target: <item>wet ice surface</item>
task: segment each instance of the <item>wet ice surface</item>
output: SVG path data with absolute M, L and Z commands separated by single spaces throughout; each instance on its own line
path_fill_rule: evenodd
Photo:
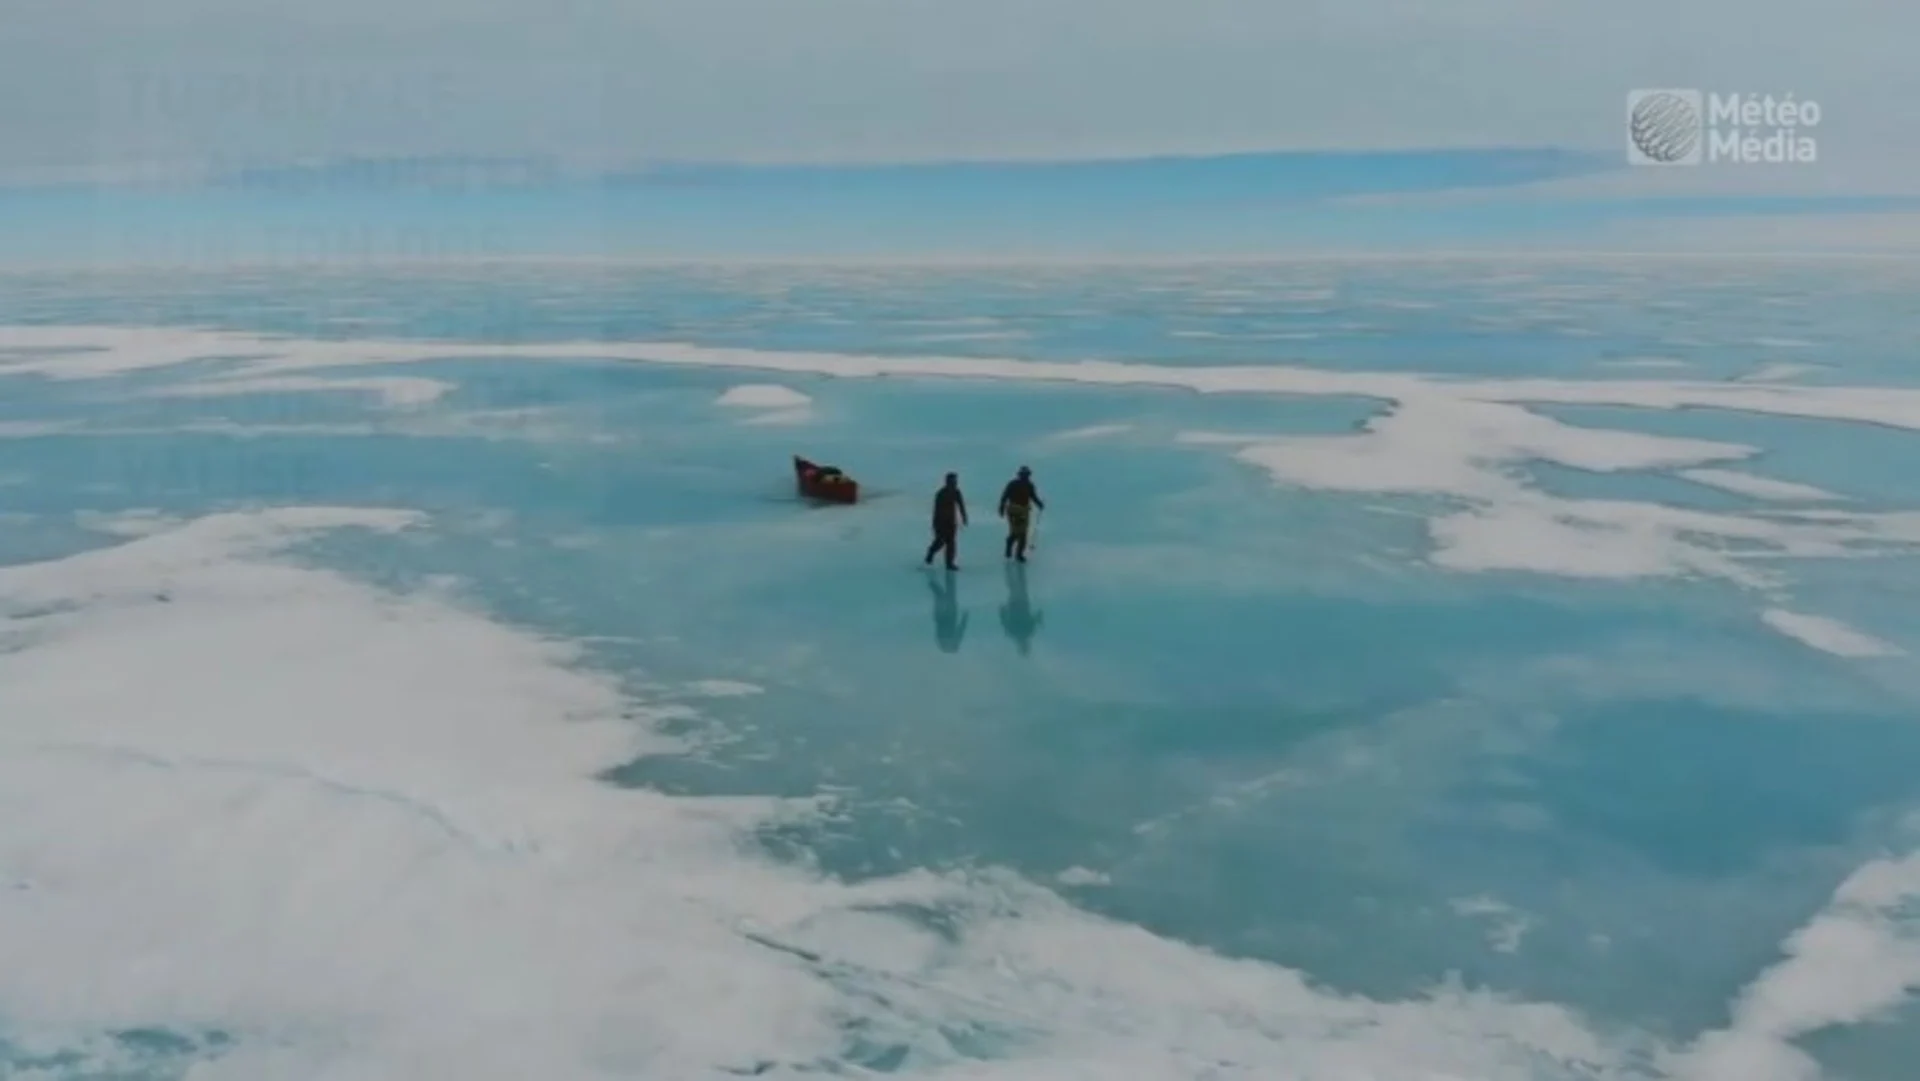
M 994 270 L 548 267 L 9 277 L 0 291 L 0 612 L 0 1069 L 57 1077 L 816 1076 L 856 1070 L 962 1077 L 1899 1079 L 1920 1048 L 1907 993 L 1920 978 L 1914 547 L 1920 544 L 1920 391 L 1898 363 L 1914 332 L 1913 271 L 1888 262 L 1752 265 L 1551 261 Z M 990 504 L 1016 465 L 1031 464 L 1050 505 L 1029 567 L 1003 566 Z M 953 579 L 920 568 L 928 495 L 946 469 L 960 470 L 976 516 Z M 791 499 L 791 453 L 843 466 L 874 496 L 859 508 L 808 509 Z

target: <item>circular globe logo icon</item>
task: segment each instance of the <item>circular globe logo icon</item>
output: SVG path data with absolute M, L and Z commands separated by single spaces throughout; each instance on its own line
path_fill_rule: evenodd
M 1629 133 L 1632 146 L 1651 163 L 1676 164 L 1689 160 L 1699 146 L 1701 123 L 1697 106 L 1685 96 L 1671 91 L 1657 91 L 1638 98 L 1629 111 Z

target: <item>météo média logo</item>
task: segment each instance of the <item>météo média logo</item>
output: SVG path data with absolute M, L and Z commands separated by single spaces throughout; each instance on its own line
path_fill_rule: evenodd
M 1819 160 L 1814 132 L 1823 117 L 1819 103 L 1792 95 L 1756 95 L 1705 93 L 1696 89 L 1639 89 L 1627 94 L 1627 153 L 1630 164 L 1662 166 L 1696 165 L 1701 163 L 1754 164 L 1809 164 Z

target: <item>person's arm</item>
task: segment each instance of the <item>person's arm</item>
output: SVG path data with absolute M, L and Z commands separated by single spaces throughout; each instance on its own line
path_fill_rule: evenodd
M 969 521 L 964 497 L 957 489 L 954 494 L 956 506 L 959 512 L 960 521 L 963 526 L 970 524 Z
M 1044 502 L 1039 495 L 1036 488 L 1030 487 L 1030 492 L 1033 504 L 1037 509 L 1044 510 L 1045 506 Z

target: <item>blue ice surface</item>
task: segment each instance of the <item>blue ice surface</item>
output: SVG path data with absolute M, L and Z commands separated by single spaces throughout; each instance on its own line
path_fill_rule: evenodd
M 1682 1039 L 1724 1022 L 1729 1001 L 1920 802 L 1914 688 L 1782 637 L 1757 622 L 1757 600 L 1724 583 L 1451 574 L 1426 565 L 1420 500 L 1283 490 L 1218 447 L 1175 444 L 1183 430 L 1332 435 L 1360 425 L 1380 403 L 1036 384 L 805 378 L 603 361 L 533 363 L 504 358 L 406 365 L 459 388 L 426 412 L 397 417 L 349 394 L 271 394 L 197 400 L 142 397 L 141 390 L 204 373 L 178 370 L 81 383 L 7 378 L 0 419 L 70 421 L 89 431 L 5 440 L 5 560 L 42 559 L 107 541 L 74 525 L 74 513 L 156 508 L 178 515 L 283 502 L 421 507 L 436 516 L 427 545 L 347 538 L 319 545 L 357 573 L 400 584 L 445 572 L 463 577 L 500 617 L 595 641 L 594 662 L 657 683 L 727 678 L 765 686 L 767 695 L 706 703 L 693 731 L 726 737 L 695 754 L 609 765 L 608 782 L 689 794 L 841 792 L 845 816 L 766 832 L 769 851 L 854 879 L 918 868 L 1007 867 L 1045 882 L 1078 867 L 1106 876 L 1101 886 L 1060 886 L 1078 905 L 1219 951 L 1287 964 L 1338 990 L 1410 995 L 1449 976 Z M 474 341 L 666 339 L 761 348 L 1133 359 L 1161 363 L 1291 363 L 1480 376 L 1733 379 L 1753 367 L 1761 338 L 1815 342 L 1848 380 L 1893 382 L 1886 322 L 1862 321 L 1831 277 L 1728 287 L 1582 267 L 1438 283 L 1407 269 L 1291 268 L 1266 273 L 1141 271 L 1001 276 L 555 269 L 401 278 L 375 272 L 66 280 L 0 296 L 0 321 L 210 325 L 320 336 L 443 337 Z M 1765 475 L 1833 488 L 1869 509 L 1902 509 L 1918 443 L 1907 433 L 1784 418 L 1554 407 L 1539 411 L 1575 423 L 1758 444 Z M 1912 559 L 1788 563 L 1797 604 L 1920 646 Z M 1653 474 L 1600 476 L 1535 466 L 1529 474 L 1555 494 L 1639 499 L 1739 512 L 1754 501 Z M 1003 565 L 991 503 L 1018 464 L 1030 464 L 1050 505 L 1031 566 Z M 947 469 L 960 471 L 974 513 L 957 576 L 920 567 L 930 492 Z M 1820 1037 L 1821 1054 L 1862 1079 L 1894 1081 L 1916 1042 L 1905 1026 Z M 768 381 L 812 395 L 814 419 L 801 426 L 753 425 L 712 403 L 728 386 Z M 811 508 L 792 497 L 790 453 L 844 466 L 872 495 L 856 508 Z M 1510 951 L 1455 905 L 1483 895 L 1512 906 L 1534 929 Z M 178 432 L 182 423 L 365 427 L 359 434 Z M 534 408 L 555 436 L 521 438 L 475 413 Z M 1589 299 L 1553 300 L 1580 336 L 1535 328 L 1543 284 Z M 1284 290 L 1332 290 L 1331 311 L 1285 315 Z M 1688 298 L 1683 327 L 1634 305 L 1640 294 Z M 1218 289 L 1251 290 L 1254 313 L 1205 314 Z M 1246 335 L 1359 320 L 1322 338 L 1270 341 Z M 1693 367 L 1616 371 L 1607 361 L 1657 353 Z M 925 334 L 1013 328 L 1023 337 L 926 343 Z M 1760 294 L 1795 297 L 1790 316 L 1756 317 Z M 1127 430 L 1075 440 L 1060 434 L 1108 424 Z M 1606 667 L 1653 655 L 1659 672 Z M 1176 324 L 1221 337 L 1168 337 Z M 430 425 L 467 417 L 469 435 Z

